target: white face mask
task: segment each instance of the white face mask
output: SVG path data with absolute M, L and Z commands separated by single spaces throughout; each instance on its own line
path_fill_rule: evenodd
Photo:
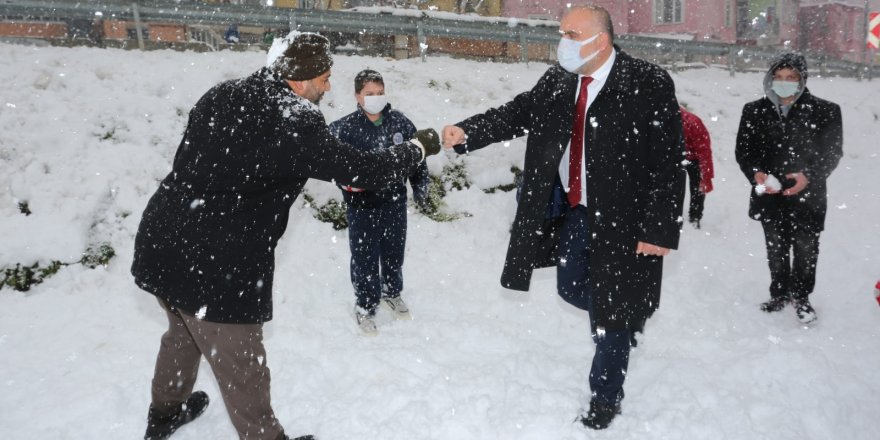
M 387 100 L 385 95 L 374 95 L 372 96 L 364 96 L 364 103 L 362 107 L 367 113 L 372 114 L 379 114 L 385 108 L 387 104 Z
M 581 47 L 594 41 L 598 38 L 599 33 L 583 41 L 577 41 L 566 38 L 561 38 L 557 48 L 557 59 L 562 67 L 566 70 L 572 73 L 577 73 L 580 68 L 598 55 L 600 51 L 596 51 L 584 58 L 580 56 Z
M 799 86 L 799 82 L 793 81 L 789 81 L 773 80 L 771 88 L 775 94 L 782 98 L 790 97 L 796 94 L 798 90 Z

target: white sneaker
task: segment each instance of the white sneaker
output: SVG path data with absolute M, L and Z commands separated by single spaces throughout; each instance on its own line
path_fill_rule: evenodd
M 355 306 L 354 313 L 358 326 L 363 333 L 367 335 L 377 335 L 377 328 L 374 320 L 375 314 L 367 312 L 366 310 L 360 307 Z
M 382 297 L 382 301 L 392 312 L 397 319 L 411 319 L 411 314 L 410 316 L 409 310 L 406 304 L 400 296 L 394 297 Z

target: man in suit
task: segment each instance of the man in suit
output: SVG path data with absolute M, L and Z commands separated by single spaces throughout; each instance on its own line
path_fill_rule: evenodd
M 614 46 L 613 26 L 608 12 L 599 6 L 573 7 L 560 21 L 559 63 L 551 66 L 532 89 L 518 95 L 511 102 L 443 128 L 443 144 L 461 153 L 482 148 L 493 143 L 528 134 L 523 170 L 523 184 L 501 281 L 503 287 L 528 291 L 533 268 L 557 265 L 557 292 L 567 302 L 588 312 L 596 349 L 589 378 L 592 395 L 589 410 L 580 417 L 584 426 L 604 430 L 619 413 L 629 356 L 629 327 L 649 317 L 659 304 L 663 257 L 678 244 L 684 189 L 682 127 L 673 82 L 667 73 L 655 65 L 631 57 Z M 566 201 L 563 218 L 546 218 L 548 204 L 555 200 Z

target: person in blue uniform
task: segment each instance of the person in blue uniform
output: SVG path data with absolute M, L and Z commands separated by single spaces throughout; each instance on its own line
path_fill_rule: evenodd
M 359 328 L 366 334 L 376 334 L 375 315 L 380 301 L 389 307 L 397 318 L 409 318 L 409 309 L 401 297 L 403 286 L 402 270 L 407 228 L 407 192 L 405 179 L 401 180 L 379 190 L 365 190 L 352 185 L 340 186 L 346 203 L 351 255 L 351 278 L 356 297 L 354 314 Z M 386 99 L 384 80 L 380 73 L 368 69 L 360 72 L 355 76 L 354 87 L 358 110 L 330 124 L 330 131 L 344 142 L 364 151 L 380 150 L 399 144 L 412 137 L 416 130 L 414 124 L 402 113 L 393 109 Z M 425 204 L 429 174 L 424 160 L 408 178 L 417 204 Z

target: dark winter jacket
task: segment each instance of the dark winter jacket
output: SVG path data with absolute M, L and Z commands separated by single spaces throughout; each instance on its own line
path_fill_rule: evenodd
M 611 329 L 621 329 L 649 315 L 658 307 L 662 274 L 662 257 L 637 256 L 635 250 L 639 241 L 675 249 L 678 245 L 685 177 L 681 164 L 684 158 L 681 136 L 681 121 L 672 81 L 668 74 L 657 66 L 631 57 L 617 49 L 618 53 L 607 81 L 588 110 L 585 145 L 587 209 L 593 213 L 589 227 L 591 233 L 589 274 L 598 325 Z M 514 222 L 501 282 L 505 288 L 528 291 L 533 268 L 555 265 L 559 220 L 545 220 L 548 201 L 552 200 L 561 157 L 570 140 L 578 76 L 553 65 L 532 89 L 517 96 L 509 103 L 458 123 L 468 136 L 466 149 L 475 150 L 490 144 L 528 134 L 523 171 L 523 187 Z M 587 307 L 565 299 L 582 308 Z
M 409 119 L 401 113 L 392 109 L 389 103 L 382 112 L 382 124 L 378 126 L 371 122 L 360 108 L 356 111 L 330 124 L 330 131 L 342 141 L 349 144 L 362 151 L 368 151 L 387 148 L 396 145 L 413 138 L 416 131 L 415 127 Z M 342 186 L 344 200 L 349 206 L 358 207 L 376 207 L 392 201 L 406 200 L 406 193 L 405 179 L 390 186 L 377 191 L 362 190 L 356 184 L 351 187 Z M 428 178 L 428 170 L 424 160 L 409 178 L 413 190 L 414 198 L 418 203 L 423 202 L 427 194 Z
M 823 230 L 827 206 L 827 192 L 826 181 L 841 159 L 843 138 L 841 112 L 838 105 L 813 96 L 805 86 L 806 78 L 806 63 L 801 57 L 794 66 L 802 66 L 800 94 L 785 117 L 779 109 L 779 98 L 770 89 L 773 72 L 783 62 L 791 66 L 791 59 L 782 58 L 773 63 L 765 79 L 765 97 L 748 103 L 744 107 L 737 136 L 735 155 L 740 168 L 752 185 L 749 214 L 753 219 L 768 221 L 789 218 L 799 225 L 812 231 L 819 232 Z M 783 189 L 793 186 L 795 182 L 785 177 L 789 173 L 802 172 L 808 179 L 808 186 L 795 196 L 785 196 L 780 193 L 758 195 L 754 189 L 754 174 L 759 171 L 775 176 L 782 183 Z
M 146 207 L 137 233 L 132 271 L 138 286 L 180 309 L 209 321 L 225 323 L 261 323 L 271 319 L 275 246 L 286 229 L 290 208 L 309 178 L 340 182 L 374 189 L 388 186 L 410 174 L 422 160 L 421 150 L 408 142 L 382 151 L 363 152 L 341 142 L 329 132 L 322 114 L 312 103 L 296 95 L 266 68 L 246 78 L 224 82 L 210 89 L 191 110 L 186 130 L 175 157 L 172 170 L 162 182 Z

